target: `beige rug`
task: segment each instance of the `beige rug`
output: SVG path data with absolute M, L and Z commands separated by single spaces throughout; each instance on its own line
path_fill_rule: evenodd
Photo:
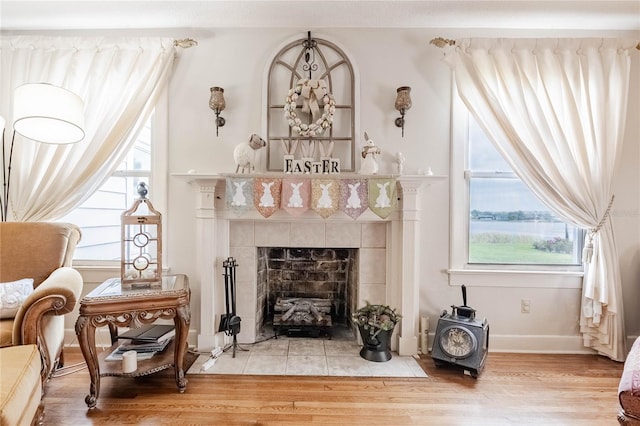
M 203 364 L 209 359 L 209 355 L 200 355 L 186 374 L 293 375 L 324 376 L 398 377 L 415 377 L 426 378 L 427 374 L 413 357 L 393 354 L 392 359 L 386 362 L 373 362 L 363 359 L 359 354 L 361 347 L 354 341 L 313 339 L 314 338 L 294 338 L 281 337 L 249 345 L 240 344 L 235 356 L 232 355 L 232 349 L 228 349 L 210 368 L 203 370 Z

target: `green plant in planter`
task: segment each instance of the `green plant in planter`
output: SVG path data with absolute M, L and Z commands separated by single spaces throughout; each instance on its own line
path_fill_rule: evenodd
M 401 318 L 401 315 L 387 305 L 371 304 L 367 301 L 365 306 L 352 313 L 352 319 L 353 323 L 367 331 L 370 339 L 374 339 L 380 332 L 385 331 L 393 330 L 395 326 Z

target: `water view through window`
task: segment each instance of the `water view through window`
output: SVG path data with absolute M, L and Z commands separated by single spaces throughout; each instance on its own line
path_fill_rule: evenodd
M 582 230 L 566 223 L 556 216 L 523 184 L 487 138 L 476 122 L 470 116 L 469 131 L 469 170 L 467 174 L 469 187 L 468 263 L 479 264 L 579 265 L 583 234 Z

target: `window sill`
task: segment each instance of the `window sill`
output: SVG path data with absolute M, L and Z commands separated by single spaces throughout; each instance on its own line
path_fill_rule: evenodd
M 86 261 L 78 260 L 73 262 L 73 268 L 77 270 L 82 276 L 85 283 L 100 283 L 109 278 L 118 277 L 120 276 L 120 262 L 115 263 L 106 261 Z M 170 267 L 163 267 L 163 274 L 168 274 Z
M 504 270 L 456 269 L 448 269 L 449 281 L 449 286 L 460 286 L 463 284 L 467 286 L 488 287 L 531 288 L 549 288 L 578 289 L 582 288 L 583 271 L 538 271 Z

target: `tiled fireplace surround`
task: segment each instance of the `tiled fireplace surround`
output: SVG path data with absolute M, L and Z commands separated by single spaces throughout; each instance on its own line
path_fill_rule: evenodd
M 239 216 L 225 208 L 225 179 L 234 175 L 205 174 L 175 174 L 175 176 L 190 183 L 196 191 L 196 207 L 197 231 L 196 256 L 200 273 L 200 332 L 198 336 L 198 348 L 205 349 L 224 344 L 224 333 L 217 332 L 220 315 L 225 312 L 223 262 L 229 255 L 237 259 L 237 313 L 242 319 L 241 333 L 237 336 L 240 343 L 256 342 L 257 282 L 257 247 L 358 248 L 359 254 L 357 296 L 360 306 L 367 300 L 373 303 L 385 303 L 398 309 L 403 317 L 395 335 L 393 347 L 401 355 L 418 354 L 419 297 L 420 221 L 420 200 L 430 183 L 439 177 L 431 176 L 397 176 L 399 204 L 395 212 L 383 220 L 368 210 L 355 220 L 340 212 L 325 220 L 311 210 L 295 217 L 281 210 L 266 219 L 252 209 Z M 341 178 L 363 177 L 359 175 L 343 174 Z

